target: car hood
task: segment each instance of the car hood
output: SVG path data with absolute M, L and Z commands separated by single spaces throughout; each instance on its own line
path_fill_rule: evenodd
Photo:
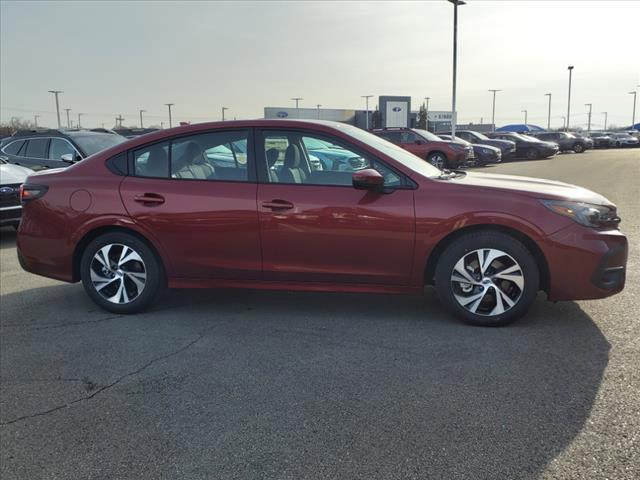
M 455 178 L 455 182 L 459 184 L 485 188 L 507 190 L 536 198 L 568 200 L 601 205 L 614 206 L 611 202 L 601 195 L 581 187 L 561 182 L 537 178 L 496 174 L 489 174 L 472 172 L 468 172 L 466 175 Z
M 10 164 L 0 164 L 0 184 L 4 185 L 11 184 L 23 183 L 28 175 L 35 173 L 34 171 L 28 168 L 22 166 Z

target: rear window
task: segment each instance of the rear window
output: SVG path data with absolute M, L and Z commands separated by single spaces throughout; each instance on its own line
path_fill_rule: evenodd
M 26 151 L 26 157 L 44 159 L 47 155 L 46 156 L 47 147 L 49 140 L 48 138 L 39 138 L 37 139 L 32 139 L 28 140 Z
M 18 153 L 25 142 L 24 140 L 16 140 L 18 141 L 13 141 L 3 148 L 3 151 L 7 154 L 14 155 L 18 155 Z

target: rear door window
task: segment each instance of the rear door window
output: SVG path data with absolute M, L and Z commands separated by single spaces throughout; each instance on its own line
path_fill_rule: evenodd
M 26 157 L 43 159 L 47 157 L 47 150 L 49 139 L 47 138 L 37 138 L 28 140 L 26 151 Z

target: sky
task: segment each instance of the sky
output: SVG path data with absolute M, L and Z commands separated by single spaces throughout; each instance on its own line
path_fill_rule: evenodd
M 32 120 L 38 113 L 40 125 L 56 126 L 55 102 L 48 90 L 61 90 L 61 109 L 68 108 L 74 124 L 80 111 L 83 126 L 114 126 L 116 115 L 124 116 L 123 125 L 138 125 L 140 108 L 145 110 L 145 124 L 169 124 L 166 103 L 174 103 L 172 120 L 199 122 L 221 119 L 221 106 L 227 106 L 226 118 L 260 118 L 265 106 L 293 106 L 292 97 L 303 97 L 300 107 L 364 108 L 363 95 L 373 95 L 372 108 L 378 95 L 411 95 L 414 111 L 425 96 L 431 97 L 430 110 L 451 110 L 453 6 L 444 0 L 404 2 L 311 2 L 191 2 L 1 1 L 0 6 L 0 122 L 16 117 Z M 496 124 L 523 122 L 526 108 L 529 122 L 546 126 L 548 93 L 552 93 L 551 127 L 561 127 L 567 109 L 568 65 L 574 65 L 571 108 L 571 126 L 587 126 L 587 103 L 593 104 L 592 128 L 602 128 L 605 110 L 610 124 L 630 125 L 633 99 L 629 92 L 640 89 L 639 1 L 504 1 L 470 0 L 459 8 L 458 43 L 458 122 L 487 122 L 491 116 L 491 95 L 487 89 L 501 89 L 496 100 Z

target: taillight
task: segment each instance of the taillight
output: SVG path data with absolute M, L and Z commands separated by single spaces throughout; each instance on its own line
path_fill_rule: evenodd
M 48 186 L 43 185 L 25 184 L 20 185 L 20 199 L 22 206 L 32 201 L 44 196 L 48 189 Z

